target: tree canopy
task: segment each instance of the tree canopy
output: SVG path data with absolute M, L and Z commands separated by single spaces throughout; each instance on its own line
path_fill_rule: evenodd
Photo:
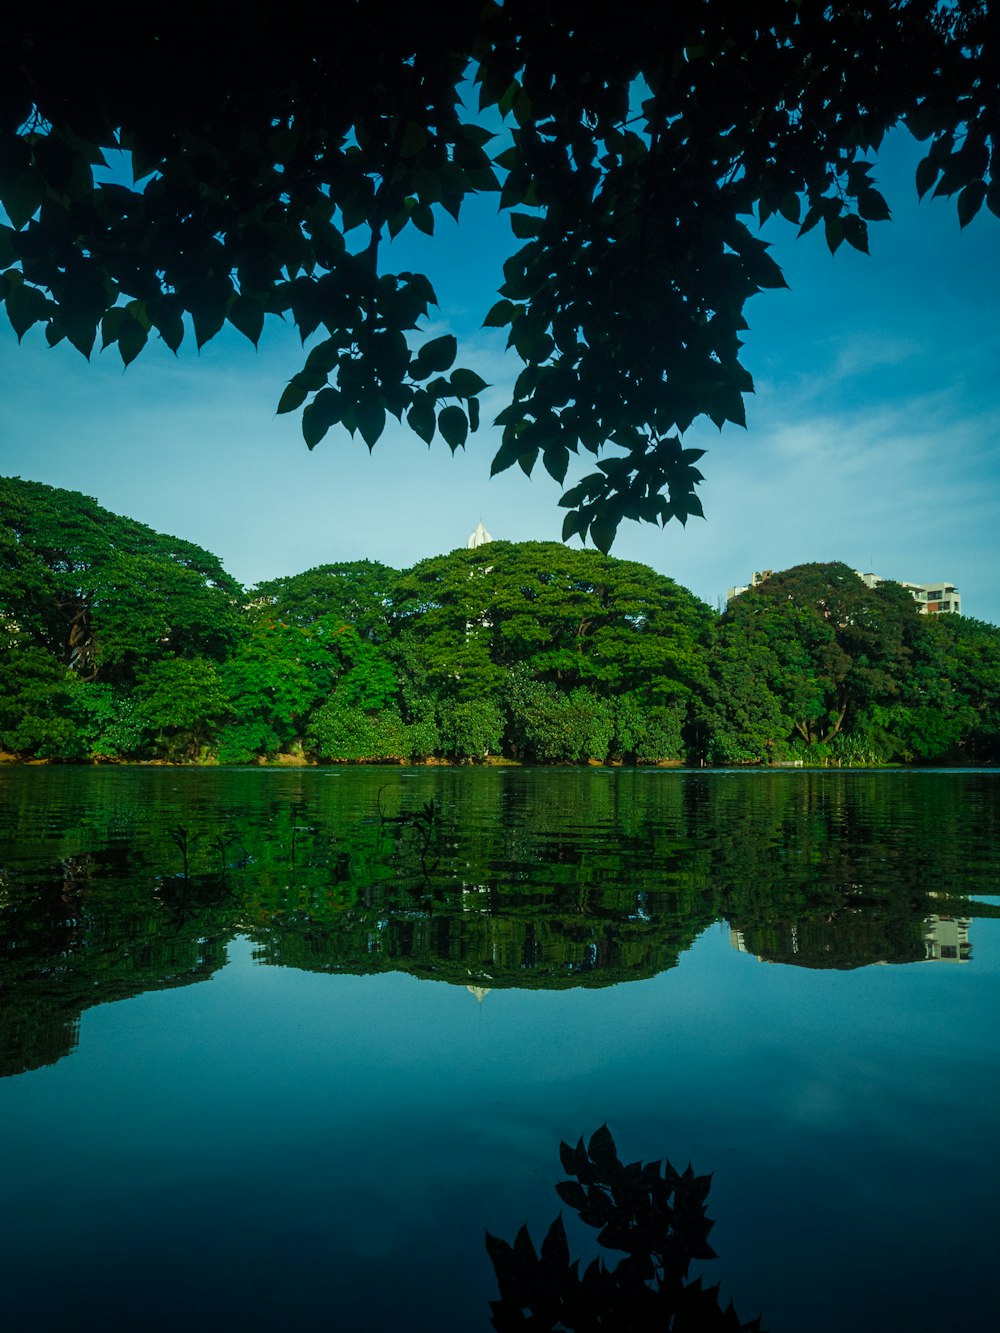
M 906 589 L 888 582 L 871 589 L 845 564 L 808 564 L 771 575 L 717 616 L 687 590 L 646 566 L 552 543 L 498 541 L 425 559 L 404 572 L 364 560 L 328 565 L 242 590 L 211 553 L 108 512 L 83 495 L 0 477 L 0 752 L 57 759 L 159 759 L 224 763 L 403 760 L 670 763 L 996 761 L 1000 754 L 1000 629 L 964 617 L 921 615 Z
M 443 209 L 457 219 L 469 195 L 495 191 L 513 234 L 495 305 L 483 312 L 485 325 L 504 329 L 523 368 L 496 423 L 503 431 L 492 469 L 543 467 L 561 483 L 575 454 L 597 455 L 597 468 L 563 493 L 565 539 L 577 534 L 607 551 L 623 518 L 663 523 L 700 514 L 698 452 L 680 438 L 695 419 L 741 423 L 753 380 L 739 359 L 746 301 L 785 280 L 751 225 L 779 213 L 803 234 L 821 226 L 828 246 L 868 250 L 868 224 L 890 217 L 871 172 L 885 133 L 901 123 L 929 146 L 917 172 L 917 192 L 954 196 L 963 227 L 983 206 L 1000 215 L 1000 184 L 993 164 L 1000 82 L 998 22 L 989 0 L 758 0 L 679 0 L 669 5 L 509 1 L 402 9 L 383 0 L 345 2 L 324 13 L 290 0 L 282 5 L 150 5 L 122 26 L 89 13 L 59 18 L 23 6 L 6 20 L 0 54 L 0 199 L 12 226 L 0 228 L 0 299 L 18 336 L 40 323 L 50 345 L 66 339 L 88 357 L 98 340 L 130 363 L 154 333 L 176 352 L 190 328 L 200 347 L 229 323 L 256 345 L 268 316 L 290 321 L 310 350 L 280 398 L 278 412 L 302 411 L 302 432 L 310 449 L 334 426 L 359 434 L 372 448 L 393 416 L 428 443 L 438 434 L 455 450 L 478 428 L 483 377 L 459 362 L 456 337 L 420 335 L 436 296 L 431 275 L 394 267 L 389 243 L 409 227 L 431 236 Z

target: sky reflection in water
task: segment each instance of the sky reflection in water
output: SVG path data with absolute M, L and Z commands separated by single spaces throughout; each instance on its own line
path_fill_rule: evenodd
M 421 775 L 404 793 L 414 808 L 432 792 L 451 817 L 449 869 L 426 881 L 389 844 L 380 881 L 369 863 L 339 915 L 378 939 L 430 919 L 442 949 L 372 961 L 391 970 L 356 976 L 357 954 L 336 955 L 338 975 L 254 961 L 283 955 L 318 968 L 336 912 L 321 920 L 263 882 L 270 862 L 260 842 L 255 881 L 179 923 L 134 859 L 123 880 L 98 870 L 66 909 L 76 920 L 71 976 L 44 949 L 39 898 L 46 841 L 25 810 L 76 809 L 64 838 L 100 851 L 127 841 L 150 870 L 169 855 L 162 833 L 176 814 L 160 774 L 134 776 L 146 798 L 119 808 L 117 833 L 41 776 L 21 806 L 17 775 L 2 775 L 2 826 L 15 834 L 2 903 L 4 996 L 7 1023 L 20 993 L 39 1010 L 80 992 L 89 949 L 117 961 L 93 979 L 105 1002 L 84 1009 L 74 1052 L 0 1083 L 6 1328 L 168 1329 L 176 1326 L 485 1329 L 495 1286 L 482 1231 L 510 1238 L 525 1219 L 538 1241 L 557 1211 L 558 1145 L 609 1123 L 625 1160 L 663 1156 L 715 1175 L 709 1202 L 717 1260 L 706 1271 L 746 1319 L 761 1311 L 770 1330 L 949 1326 L 960 1302 L 963 1329 L 992 1327 L 991 1265 L 1000 1178 L 994 1148 L 999 1085 L 995 1024 L 1000 988 L 1000 933 L 995 919 L 971 920 L 972 960 L 849 968 L 837 940 L 910 940 L 900 902 L 934 885 L 983 896 L 996 889 L 992 775 L 807 775 Z M 364 848 L 344 830 L 371 810 L 374 776 L 350 775 L 323 823 L 319 775 L 251 774 L 258 796 L 216 773 L 189 784 L 189 822 L 243 801 L 251 841 L 305 795 L 308 827 L 333 830 L 360 875 Z M 229 958 L 207 981 L 110 1000 L 110 977 L 139 987 L 154 928 L 195 939 L 207 922 Z M 531 966 L 507 968 L 492 987 L 480 955 L 484 918 L 496 922 L 492 942 L 524 944 L 523 899 L 537 899 Z M 733 947 L 731 927 L 787 956 L 789 939 L 826 940 L 840 968 L 769 964 Z M 606 944 L 612 927 L 632 938 L 645 926 L 665 947 L 662 971 L 622 984 L 631 964 L 653 956 Z M 567 814 L 604 827 L 627 866 L 613 874 L 607 848 L 575 848 Z M 660 897 L 650 887 L 639 924 L 625 886 L 628 859 L 659 867 Z M 493 838 L 507 845 L 508 867 L 528 865 L 532 846 L 549 848 L 537 883 L 502 881 Z M 491 908 L 462 912 L 454 865 L 470 865 Z M 585 921 L 610 963 L 574 974 L 561 948 L 588 959 Z M 677 967 L 669 954 L 684 932 L 665 920 L 671 897 L 691 931 Z M 868 892 L 843 869 L 896 867 Z M 297 877 L 317 902 L 307 863 L 313 835 L 298 847 Z M 790 848 L 812 869 L 776 879 Z M 109 904 L 118 897 L 128 928 L 114 936 Z M 591 1253 L 589 1236 L 570 1228 L 573 1253 Z M 48 872 L 68 845 L 50 845 Z

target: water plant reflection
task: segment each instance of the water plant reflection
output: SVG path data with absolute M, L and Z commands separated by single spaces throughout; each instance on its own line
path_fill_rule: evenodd
M 695 1175 L 690 1165 L 679 1173 L 668 1160 L 623 1164 L 606 1124 L 595 1132 L 585 1147 L 582 1137 L 575 1147 L 560 1143 L 561 1166 L 573 1179 L 557 1183 L 558 1196 L 587 1225 L 598 1230 L 597 1244 L 625 1256 L 610 1267 L 603 1257 L 596 1257 L 580 1272 L 580 1260 L 572 1260 L 561 1214 L 553 1221 L 538 1251 L 524 1225 L 511 1244 L 487 1233 L 486 1247 L 496 1275 L 500 1299 L 491 1303 L 491 1324 L 500 1333 L 529 1329 L 542 1333 L 590 1333 L 602 1329 L 648 1333 L 668 1329 L 684 1333 L 761 1333 L 760 1318 L 744 1324 L 731 1304 L 721 1306 L 718 1286 L 704 1287 L 700 1276 L 687 1280 L 692 1263 L 717 1258 L 707 1239 L 714 1224 L 705 1211 L 712 1177 Z

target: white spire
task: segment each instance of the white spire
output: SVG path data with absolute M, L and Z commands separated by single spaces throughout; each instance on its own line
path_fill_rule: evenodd
M 485 527 L 481 519 L 475 529 L 469 537 L 467 544 L 468 549 L 474 549 L 493 540 L 492 536 Z

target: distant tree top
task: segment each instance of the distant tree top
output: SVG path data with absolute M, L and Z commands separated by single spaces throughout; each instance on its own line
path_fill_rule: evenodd
M 132 362 L 154 332 L 176 351 L 190 329 L 200 347 L 230 323 L 256 345 L 268 315 L 293 323 L 310 351 L 280 397 L 278 412 L 302 411 L 302 432 L 310 449 L 337 425 L 374 447 L 391 415 L 428 443 L 439 434 L 454 451 L 478 428 L 483 377 L 458 363 L 456 337 L 420 335 L 436 294 L 428 274 L 393 270 L 387 243 L 410 226 L 431 236 L 441 209 L 457 218 L 468 195 L 496 191 L 513 233 L 497 302 L 483 315 L 486 326 L 503 328 L 523 368 L 496 422 L 503 430 L 492 470 L 541 465 L 562 484 L 574 453 L 597 455 L 596 470 L 563 493 L 564 539 L 577 534 L 607 551 L 623 518 L 662 523 L 700 514 L 698 450 L 684 448 L 680 436 L 699 417 L 742 424 L 752 380 L 739 358 L 746 300 L 785 279 L 750 225 L 778 213 L 804 233 L 821 226 L 828 246 L 868 250 L 868 224 L 890 217 L 871 171 L 886 132 L 902 122 L 927 145 L 916 190 L 955 197 L 963 227 L 984 205 L 1000 214 L 1000 186 L 992 163 L 1000 103 L 997 14 L 990 0 L 880 0 L 832 5 L 814 0 L 682 0 L 662 5 L 523 0 L 401 8 L 384 0 L 345 2 L 323 11 L 289 0 L 280 5 L 148 4 L 121 22 L 105 11 L 59 17 L 23 5 L 6 18 L 0 56 L 0 198 L 11 225 L 0 229 L 0 299 L 19 338 L 35 324 L 89 356 L 97 340 Z

